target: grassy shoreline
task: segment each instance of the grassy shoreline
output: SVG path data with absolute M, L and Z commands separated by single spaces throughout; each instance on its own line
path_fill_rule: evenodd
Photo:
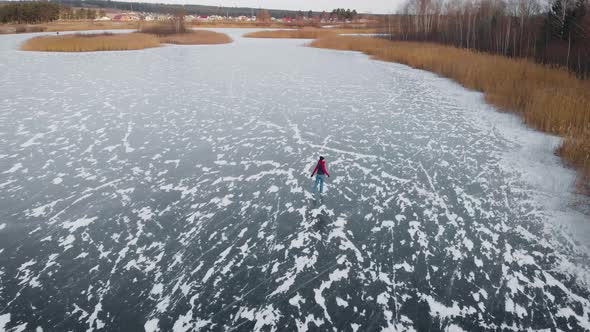
M 555 152 L 568 164 L 579 170 L 580 178 L 578 189 L 590 194 L 590 82 L 578 79 L 563 69 L 551 68 L 523 59 L 515 59 L 430 43 L 388 41 L 381 39 L 352 36 L 330 36 L 312 41 L 308 46 L 338 50 L 359 51 L 379 60 L 402 63 L 415 68 L 427 70 L 454 80 L 467 88 L 483 92 L 487 102 L 504 110 L 520 114 L 527 125 L 538 130 L 563 137 L 563 143 Z

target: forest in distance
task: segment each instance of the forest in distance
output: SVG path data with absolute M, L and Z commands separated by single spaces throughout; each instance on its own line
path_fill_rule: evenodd
M 187 14 L 210 15 L 249 16 L 255 14 L 260 8 L 241 7 L 231 6 L 213 6 L 193 4 L 181 4 L 159 3 L 112 1 L 93 0 L 58 0 L 50 2 L 61 6 L 62 7 L 84 7 L 98 9 L 115 9 L 123 11 L 152 12 L 150 13 L 168 13 L 172 14 L 178 11 L 182 11 Z M 275 17 L 297 17 L 298 11 L 277 9 L 268 9 L 271 15 Z M 0 1 L 0 7 L 4 4 L 9 4 L 13 1 Z M 322 12 L 311 12 L 315 15 L 320 15 Z
M 434 42 L 503 56 L 533 59 L 540 63 L 567 68 L 581 78 L 590 78 L 590 2 L 586 0 L 551 0 L 547 6 L 538 0 L 484 0 L 466 1 L 454 0 L 450 1 L 438 0 L 408 0 L 402 7 L 398 15 L 387 17 L 382 27 L 382 32 L 388 34 L 391 39 Z
M 30 24 L 50 22 L 59 19 L 62 8 L 61 6 L 55 3 L 45 2 L 11 2 L 4 4 L 0 3 L 0 23 L 26 23 Z

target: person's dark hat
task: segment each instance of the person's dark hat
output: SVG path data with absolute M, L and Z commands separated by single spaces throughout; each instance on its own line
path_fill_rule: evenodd
M 324 160 L 324 157 L 322 156 L 319 157 L 320 160 Z

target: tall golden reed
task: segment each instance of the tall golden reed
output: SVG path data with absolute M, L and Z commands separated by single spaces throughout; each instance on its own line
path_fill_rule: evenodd
M 580 184 L 588 186 L 590 178 L 590 82 L 578 79 L 563 69 L 551 68 L 523 59 L 513 59 L 430 43 L 406 42 L 391 41 L 374 38 L 351 36 L 330 36 L 315 40 L 309 44 L 313 47 L 363 52 L 379 60 L 402 63 L 412 67 L 431 71 L 454 80 L 468 88 L 484 92 L 487 101 L 505 110 L 521 114 L 525 123 L 536 129 L 564 137 L 564 142 L 556 153 L 578 169 L 586 180 Z
M 65 52 L 81 52 L 104 51 L 136 50 L 161 46 L 157 36 L 139 33 L 115 34 L 103 33 L 105 34 L 76 34 L 53 36 L 44 36 L 32 38 L 24 42 L 21 46 L 21 50 L 32 51 Z
M 39 25 L 43 29 L 48 32 L 75 31 L 102 30 L 127 29 L 137 29 L 140 23 L 137 21 L 121 21 L 123 22 L 115 21 L 82 21 L 59 21 L 47 23 Z M 143 25 L 149 22 L 142 22 Z

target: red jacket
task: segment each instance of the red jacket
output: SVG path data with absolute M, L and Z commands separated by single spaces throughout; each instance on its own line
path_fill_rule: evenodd
M 318 174 L 325 174 L 329 177 L 330 176 L 326 168 L 325 164 L 325 160 L 319 160 L 318 163 L 313 171 L 311 176 L 313 177 L 316 172 L 318 172 Z M 321 166 L 321 171 L 320 169 Z

